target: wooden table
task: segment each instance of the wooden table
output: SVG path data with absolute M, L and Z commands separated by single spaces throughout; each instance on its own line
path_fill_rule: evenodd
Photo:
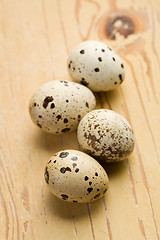
M 65 240 L 146 240 L 160 240 L 160 104 L 160 12 L 160 2 L 156 0 L 58 0 L 0 0 L 0 240 L 7 240 Z M 89 204 L 73 204 L 64 202 L 51 195 L 46 187 L 43 176 L 44 166 L 53 153 L 62 149 L 79 149 L 75 132 L 61 136 L 54 136 L 44 133 L 31 122 L 28 112 L 28 102 L 33 92 L 42 84 L 53 79 L 70 80 L 67 70 L 66 63 L 69 51 L 80 42 L 89 39 L 102 40 L 115 50 L 123 59 L 126 70 L 126 78 L 123 84 L 113 92 L 96 94 L 97 102 L 97 108 L 110 108 L 123 115 L 132 125 L 136 138 L 136 144 L 134 152 L 129 158 L 122 162 L 104 166 L 110 178 L 110 186 L 104 198 Z

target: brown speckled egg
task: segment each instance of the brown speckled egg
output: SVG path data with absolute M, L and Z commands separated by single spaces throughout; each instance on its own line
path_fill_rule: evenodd
M 74 150 L 63 150 L 53 155 L 46 165 L 45 170 L 45 175 L 44 173 L 45 180 L 51 192 L 57 197 L 63 200 L 70 202 L 84 203 L 91 202 L 102 197 L 105 193 L 108 187 L 108 176 L 103 168 L 95 159 L 88 155 L 80 151 Z
M 54 80 L 43 85 L 35 92 L 30 101 L 29 108 L 30 115 L 33 122 L 40 128 L 44 131 L 49 133 L 56 134 L 70 132 L 76 129 L 81 118 L 87 113 L 95 108 L 96 102 L 95 97 L 91 91 L 87 88 L 80 84 L 68 81 L 62 81 Z
M 95 157 L 99 160 L 104 160 L 108 162 L 115 161 L 119 161 L 124 159 L 129 156 L 132 152 L 134 148 L 134 137 L 133 132 L 129 124 L 126 119 L 119 114 L 111 110 L 103 109 L 94 110 L 89 113 L 83 117 L 79 124 L 77 134 L 79 143 L 84 152 L 88 153 Z
M 74 48 L 71 52 L 68 59 L 68 71 L 71 77 L 74 81 L 82 84 L 86 86 L 92 90 L 96 92 L 101 91 L 106 91 L 111 90 L 115 88 L 123 82 L 125 76 L 125 72 L 124 65 L 120 57 L 109 47 L 105 43 L 98 41 L 89 40 L 81 43 Z

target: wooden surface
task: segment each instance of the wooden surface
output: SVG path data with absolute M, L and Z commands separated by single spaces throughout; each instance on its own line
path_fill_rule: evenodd
M 0 240 L 29 240 L 93 240 L 155 240 L 160 239 L 160 108 L 160 49 L 159 45 L 160 33 L 160 4 L 159 0 L 81 0 L 0 0 Z M 99 39 L 107 43 L 122 57 L 126 68 L 126 78 L 123 84 L 117 90 L 107 93 L 96 94 L 97 100 L 97 108 L 110 108 L 125 116 L 132 125 L 136 138 L 136 146 L 133 154 L 126 161 L 113 165 L 104 165 L 110 180 L 110 187 L 104 198 L 89 204 L 80 205 L 67 203 L 57 199 L 49 193 L 44 182 L 43 175 L 44 166 L 52 154 L 61 149 L 78 149 L 77 141 L 75 132 L 61 136 L 54 136 L 43 133 L 31 122 L 28 112 L 28 102 L 33 92 L 42 84 L 53 79 L 58 79 L 62 80 L 69 79 L 66 66 L 67 57 L 70 50 L 77 44 L 86 39 Z M 120 16 L 114 26 L 120 28 L 120 34 L 115 34 L 115 30 L 110 25 L 112 17 Z M 129 31 L 127 29 L 128 17 L 130 25 Z

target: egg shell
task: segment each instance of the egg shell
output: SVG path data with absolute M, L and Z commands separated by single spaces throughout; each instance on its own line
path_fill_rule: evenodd
M 107 162 L 111 162 L 123 160 L 131 154 L 134 148 L 134 137 L 133 132 L 129 124 L 126 119 L 119 114 L 111 110 L 103 109 L 94 110 L 84 116 L 80 123 L 78 127 L 77 134 L 79 144 L 83 151 L 94 156 L 98 160 L 104 160 Z
M 81 43 L 74 48 L 71 52 L 68 59 L 68 71 L 71 77 L 74 81 L 82 84 L 86 86 L 92 90 L 96 92 L 101 91 L 106 91 L 111 90 L 115 88 L 123 82 L 125 76 L 125 72 L 124 65 L 120 57 L 110 48 L 104 43 L 99 41 L 90 40 Z
M 95 108 L 96 104 L 95 96 L 93 94 L 88 88 L 80 84 L 68 81 L 64 81 L 54 80 L 55 81 L 48 82 L 43 85 L 35 92 L 30 101 L 29 106 L 29 111 L 32 121 L 39 127 L 44 131 L 50 133 L 54 134 L 58 134 L 72 131 L 76 129 L 81 118 L 87 113 Z
M 45 170 L 45 175 L 44 173 L 45 180 L 51 192 L 57 197 L 63 200 L 70 202 L 84 203 L 91 202 L 98 199 L 104 195 L 108 187 L 108 178 L 107 174 L 103 168 L 95 159 L 88 155 L 80 151 L 74 150 L 63 150 L 53 155 L 46 165 Z

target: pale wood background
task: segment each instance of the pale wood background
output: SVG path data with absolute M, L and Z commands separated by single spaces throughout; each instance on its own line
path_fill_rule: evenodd
M 160 239 L 160 109 L 160 49 L 159 45 L 160 33 L 160 0 L 50 0 L 0 0 L 0 240 L 29 240 L 93 240 L 155 240 Z M 42 84 L 53 79 L 69 79 L 66 66 L 66 62 L 69 51 L 77 44 L 86 39 L 99 39 L 109 44 L 123 59 L 126 69 L 126 78 L 122 86 L 113 92 L 96 94 L 98 102 L 97 107 L 110 108 L 118 112 L 128 119 L 134 130 L 136 138 L 136 144 L 135 151 L 129 159 L 114 165 L 104 165 L 110 180 L 110 187 L 105 197 L 91 204 L 76 205 L 64 202 L 56 198 L 49 193 L 44 182 L 43 173 L 45 164 L 52 154 L 59 150 L 68 148 L 78 149 L 75 132 L 61 136 L 54 136 L 43 133 L 31 122 L 28 112 L 28 102 L 33 92 Z M 108 18 L 112 13 L 125 15 L 129 15 L 135 25 L 135 33 L 125 38 L 118 34 L 115 41 L 107 39 L 104 28 Z

